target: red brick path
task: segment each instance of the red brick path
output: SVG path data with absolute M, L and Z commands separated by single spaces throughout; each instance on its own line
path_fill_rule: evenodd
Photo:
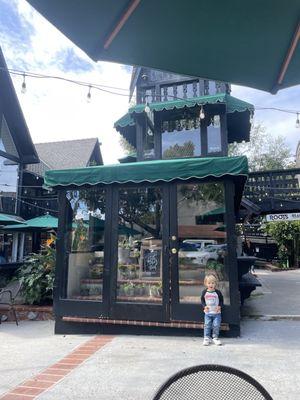
M 46 369 L 39 374 L 25 381 L 15 388 L 0 397 L 1 400 L 29 400 L 36 399 L 39 395 L 55 385 L 78 366 L 87 360 L 92 355 L 108 343 L 115 337 L 107 335 L 103 335 L 101 336 L 96 336 L 79 346 L 69 354 L 59 361 Z

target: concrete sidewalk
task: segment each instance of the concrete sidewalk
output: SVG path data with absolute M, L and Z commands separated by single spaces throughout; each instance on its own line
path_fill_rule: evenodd
M 119 336 L 94 353 L 84 363 L 79 365 L 54 386 L 37 397 L 42 400 L 65 399 L 146 400 L 150 400 L 158 387 L 172 374 L 183 368 L 199 364 L 214 363 L 226 365 L 240 369 L 257 379 L 270 393 L 274 399 L 298 400 L 300 391 L 300 380 L 296 379 L 300 366 L 300 353 L 299 349 L 300 323 L 296 321 L 262 321 L 248 320 L 242 323 L 242 337 L 235 339 L 224 339 L 224 345 L 220 347 L 215 346 L 203 347 L 201 338 L 185 337 Z M 43 321 L 39 322 L 24 322 L 18 327 L 10 323 L 4 324 L 0 327 L 0 352 L 2 360 L 0 370 L 0 393 L 21 384 L 23 380 L 31 378 L 49 365 L 57 362 L 79 345 L 89 340 L 92 336 L 53 336 L 53 322 Z M 18 399 L 18 397 L 9 397 L 9 399 Z
M 52 368 L 68 368 L 64 364 L 77 357 L 73 353 L 81 354 L 83 349 L 92 349 L 88 357 L 74 365 L 56 381 L 55 386 L 43 390 L 37 399 L 46 400 L 81 400 L 87 399 L 96 400 L 151 400 L 155 391 L 169 376 L 182 369 L 190 366 L 207 363 L 215 363 L 229 366 L 242 370 L 257 379 L 270 393 L 274 400 L 298 400 L 300 396 L 300 382 L 299 378 L 300 362 L 300 321 L 296 320 L 281 319 L 277 321 L 267 321 L 248 318 L 243 320 L 241 327 L 242 334 L 241 338 L 223 340 L 224 345 L 220 347 L 215 346 L 203 347 L 201 338 L 183 337 L 133 336 L 117 336 L 111 340 L 99 339 L 91 340 L 91 335 L 63 336 L 53 334 L 54 326 L 53 321 L 41 321 L 37 322 L 23 321 L 18 328 L 13 322 L 0 325 L 0 395 L 22 384 L 25 380 L 32 379 L 46 368 L 55 374 Z M 290 315 L 295 316 L 300 313 L 300 295 L 299 291 L 300 271 L 277 272 L 257 271 L 258 277 L 264 285 L 246 303 L 244 309 L 250 316 L 261 315 Z M 23 396 L 17 394 L 5 396 L 6 400 L 29 400 L 37 397 L 29 395 Z M 98 340 L 103 341 L 99 348 L 95 344 Z
M 252 294 L 250 298 L 246 300 L 242 312 L 243 316 L 248 316 L 252 317 L 259 316 L 274 316 L 280 318 L 288 317 L 290 316 L 295 319 L 300 319 L 300 270 L 273 272 L 266 270 L 255 270 L 258 280 L 262 283 L 262 287 L 258 287 Z

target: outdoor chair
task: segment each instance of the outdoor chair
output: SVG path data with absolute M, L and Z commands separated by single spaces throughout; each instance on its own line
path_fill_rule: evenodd
M 19 281 L 14 281 L 10 283 L 7 286 L 0 290 L 0 323 L 1 325 L 2 313 L 3 309 L 13 312 L 16 324 L 18 325 L 18 321 L 16 312 L 14 306 L 15 300 L 20 291 L 21 287 L 21 282 Z
M 243 372 L 229 367 L 210 364 L 212 365 L 202 365 L 196 366 L 182 370 L 171 377 L 159 388 L 152 400 L 272 400 L 272 398 L 267 392 L 255 379 Z

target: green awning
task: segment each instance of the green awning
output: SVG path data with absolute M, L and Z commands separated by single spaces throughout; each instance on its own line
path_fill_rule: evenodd
M 63 0 L 26 0 L 33 6 L 65 35 L 94 60 L 108 61 L 131 65 L 143 66 L 190 76 L 200 77 L 252 87 L 271 92 L 283 88 L 300 84 L 300 45 L 297 41 L 297 30 L 299 26 L 300 4 L 299 0 L 290 0 L 286 2 L 279 0 L 213 0 L 190 0 L 186 2 L 181 0 L 137 1 L 120 0 L 116 1 L 108 0 L 79 1 Z
M 226 105 L 226 111 L 228 114 L 236 112 L 246 112 L 244 111 L 254 112 L 254 106 L 251 104 L 227 94 L 219 94 L 215 95 L 204 96 L 179 100 L 160 102 L 149 103 L 150 109 L 157 112 L 166 110 L 181 109 L 186 107 L 190 108 L 203 105 L 210 104 L 222 104 Z M 132 126 L 136 124 L 132 116 L 133 113 L 140 113 L 144 112 L 145 104 L 138 104 L 137 106 L 131 107 L 125 115 L 115 122 L 114 127 L 117 128 L 123 128 L 127 126 Z
M 58 218 L 54 217 L 50 215 L 46 215 L 38 217 L 25 221 L 25 223 L 18 225 L 12 225 L 8 227 L 4 228 L 7 230 L 11 230 L 28 231 L 44 229 L 56 229 L 58 226 Z
M 214 209 L 203 214 L 201 215 L 206 217 L 208 216 L 212 216 L 216 215 L 225 214 L 225 209 L 224 207 L 221 207 Z
M 246 177 L 248 173 L 248 165 L 246 156 L 239 157 L 218 157 L 202 158 L 180 159 L 149 161 L 110 165 L 80 168 L 65 170 L 53 170 L 45 172 L 45 187 L 94 185 L 101 184 L 123 183 L 161 182 L 170 182 L 177 179 L 182 180 L 187 180 L 193 178 L 201 179 L 208 178 L 220 178 L 227 175 L 234 176 L 242 176 Z
M 251 127 L 250 120 L 250 113 L 254 112 L 254 107 L 251 103 L 246 102 L 227 94 L 219 94 L 215 95 L 204 96 L 180 100 L 150 103 L 149 104 L 150 109 L 156 112 L 164 112 L 177 109 L 192 108 L 203 105 L 222 105 L 226 106 L 227 120 L 228 142 L 231 143 L 235 141 L 240 142 L 244 140 L 248 141 L 250 136 L 250 131 Z M 134 114 L 139 114 L 144 112 L 145 104 L 139 104 L 128 109 L 128 113 L 115 122 L 114 126 L 126 139 L 132 146 L 136 147 L 135 123 Z
M 26 221 L 20 217 L 16 216 L 17 215 L 12 215 L 1 213 L 0 214 L 0 225 L 11 225 L 18 224 L 18 226 L 23 224 Z

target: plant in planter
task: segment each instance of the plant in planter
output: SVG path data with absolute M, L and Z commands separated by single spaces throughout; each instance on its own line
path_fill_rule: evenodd
M 134 288 L 134 284 L 131 282 L 124 285 L 124 290 L 125 296 L 131 297 L 135 295 Z
M 103 265 L 101 264 L 95 264 L 90 267 L 90 277 L 93 279 L 102 279 L 103 275 Z
M 128 265 L 123 264 L 119 264 L 118 267 L 120 274 L 121 278 L 126 279 L 129 277 L 128 272 Z
M 56 258 L 56 250 L 49 246 L 42 247 L 41 253 L 33 253 L 25 259 L 25 264 L 18 270 L 17 277 L 22 283 L 22 293 L 27 304 L 40 304 L 51 303 L 53 298 L 53 290 L 54 274 Z

